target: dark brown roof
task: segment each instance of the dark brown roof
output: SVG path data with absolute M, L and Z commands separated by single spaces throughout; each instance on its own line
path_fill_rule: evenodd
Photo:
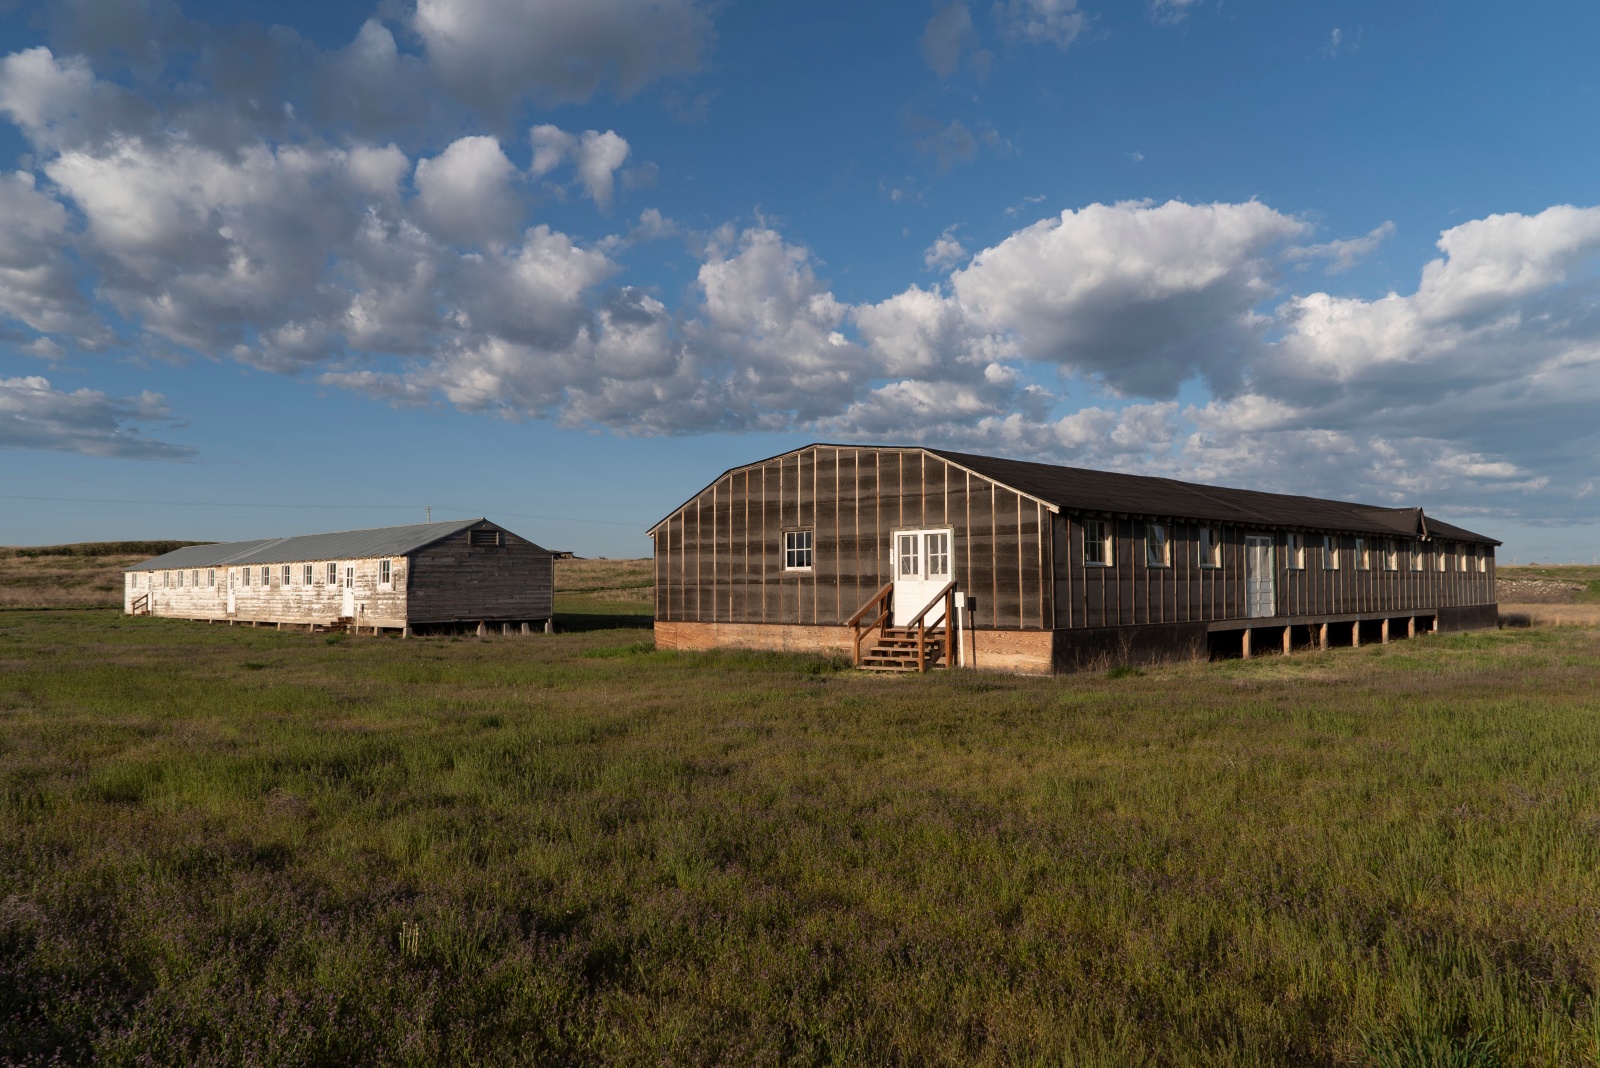
M 1117 473 L 961 453 L 939 449 L 927 449 L 931 453 L 1060 508 L 1282 527 L 1296 527 L 1407 536 L 1428 536 L 1498 545 L 1496 540 L 1426 516 L 1420 508 L 1391 508 L 1318 498 L 1202 485 L 1168 478 Z

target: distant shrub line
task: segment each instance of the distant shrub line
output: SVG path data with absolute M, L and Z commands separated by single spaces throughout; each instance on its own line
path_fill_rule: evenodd
M 92 542 L 10 549 L 8 555 L 27 558 L 52 557 L 91 557 L 141 554 L 151 556 L 161 555 L 183 547 L 213 543 L 201 541 L 158 540 L 144 541 Z

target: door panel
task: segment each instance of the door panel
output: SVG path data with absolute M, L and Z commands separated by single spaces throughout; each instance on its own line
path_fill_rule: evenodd
M 1268 536 L 1246 536 L 1246 615 L 1252 619 L 1276 616 L 1275 575 L 1276 571 L 1273 539 Z
M 895 531 L 891 539 L 892 555 L 891 566 L 894 577 L 894 626 L 904 626 L 951 580 L 953 529 L 944 529 Z M 942 602 L 930 610 L 925 618 L 930 625 L 940 622 L 945 615 Z
M 342 596 L 342 616 L 353 618 L 355 614 L 354 565 L 346 565 L 343 569 Z

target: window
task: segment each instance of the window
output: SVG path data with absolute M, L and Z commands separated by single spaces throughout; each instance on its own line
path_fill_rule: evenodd
M 242 586 L 247 587 L 251 586 L 251 568 L 247 567 L 241 569 L 242 577 Z
M 302 584 L 309 587 L 313 584 L 314 572 L 314 566 L 308 563 L 303 565 L 303 569 Z
M 1287 533 L 1286 538 L 1286 548 L 1287 568 L 1291 570 L 1303 570 L 1305 566 L 1305 558 L 1304 535 L 1297 533 Z
M 1146 523 L 1146 561 L 1149 568 L 1164 568 L 1170 566 L 1170 553 L 1167 529 L 1165 525 L 1157 523 Z
M 270 570 L 268 566 L 264 565 L 260 569 L 260 581 L 263 588 L 270 588 Z
M 1465 543 L 1461 543 L 1457 548 L 1457 570 L 1465 573 L 1468 569 L 1467 561 L 1468 559 L 1468 550 Z
M 354 567 L 351 565 L 346 565 L 344 573 L 344 588 L 349 589 L 354 589 Z
M 1083 549 L 1084 563 L 1089 566 L 1111 566 L 1113 562 L 1112 547 L 1108 521 L 1101 519 L 1086 519 L 1083 523 L 1084 544 Z
M 329 562 L 327 565 L 327 584 L 335 587 L 338 583 L 338 566 L 336 562 Z
M 1219 529 L 1212 527 L 1200 527 L 1199 532 L 1199 566 L 1203 568 L 1219 568 L 1221 564 L 1221 542 Z
M 1448 568 L 1448 554 L 1443 544 L 1437 544 L 1434 549 L 1437 572 L 1445 572 Z
M 216 584 L 216 570 L 214 568 L 208 569 L 207 578 L 207 588 L 215 588 Z
M 200 588 L 200 571 L 196 569 L 191 572 L 191 586 L 194 588 Z
M 478 529 L 471 529 L 469 533 L 469 546 L 478 547 L 496 547 L 501 545 L 501 534 L 500 530 Z
M 911 534 L 898 535 L 896 552 L 897 558 L 897 576 L 901 578 L 917 577 L 920 573 L 920 558 L 918 552 L 916 536 Z
M 1397 544 L 1394 539 L 1385 539 L 1382 548 L 1383 571 L 1399 571 L 1399 554 Z
M 379 564 L 379 581 L 381 585 L 389 585 L 391 582 L 391 561 L 388 559 L 382 559 Z
M 1324 562 L 1323 566 L 1325 570 L 1339 570 L 1340 566 L 1339 548 L 1337 536 L 1323 535 L 1323 546 Z
M 287 586 L 291 585 L 291 565 L 286 564 L 282 565 L 280 582 L 282 586 Z
M 1487 573 L 1488 552 L 1485 546 L 1479 545 L 1475 550 L 1476 568 L 1479 573 Z
M 1425 564 L 1425 555 L 1423 545 L 1419 542 L 1414 542 L 1409 547 L 1411 566 L 1411 570 L 1416 571 L 1420 571 L 1424 570 Z
M 813 532 L 809 530 L 784 531 L 784 570 L 811 570 L 813 566 Z
M 162 584 L 163 588 L 168 588 L 171 584 L 171 573 L 164 571 L 163 574 L 163 582 Z
M 1354 540 L 1354 553 L 1355 565 L 1358 570 L 1370 570 L 1370 552 L 1367 538 L 1357 536 Z
M 942 532 L 924 534 L 927 565 L 927 579 L 948 578 L 950 574 L 950 534 Z

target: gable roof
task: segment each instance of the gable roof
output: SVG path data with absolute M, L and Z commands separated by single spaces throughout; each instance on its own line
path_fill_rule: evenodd
M 1411 537 L 1440 537 L 1499 546 L 1499 541 L 1425 515 L 1420 507 L 1394 508 L 1311 497 L 1212 486 L 1156 476 L 1135 475 L 1009 459 L 913 446 L 861 446 L 815 443 L 780 455 L 786 456 L 811 448 L 872 448 L 929 453 L 1061 510 L 1080 510 L 1277 527 L 1287 527 Z M 767 462 L 763 460 L 728 469 L 713 484 L 731 472 Z
M 129 567 L 124 571 L 144 571 L 364 558 L 405 555 L 488 520 L 478 519 L 419 524 L 238 542 L 188 546 Z

